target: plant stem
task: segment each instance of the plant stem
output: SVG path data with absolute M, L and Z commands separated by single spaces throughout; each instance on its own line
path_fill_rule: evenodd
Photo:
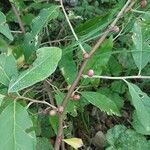
M 35 100 L 37 99 L 32 99 L 27 97 L 21 96 L 16 96 L 8 95 L 8 96 L 17 100 L 20 99 L 28 101 L 35 103 L 45 104 L 46 105 L 56 110 L 57 110 L 57 107 L 54 106 L 45 101 Z
M 150 79 L 150 76 L 139 76 L 141 75 L 135 76 L 130 76 L 116 77 L 106 76 L 102 76 L 94 75 L 92 78 L 107 79 L 114 80 L 119 80 L 132 79 Z M 91 78 L 89 77 L 86 75 L 81 75 L 85 78 Z
M 14 5 L 11 1 L 10 3 L 11 5 L 14 13 L 17 19 L 21 30 L 24 35 L 25 33 L 25 28 L 22 22 L 20 17 L 20 13 L 17 9 L 15 5 L 15 3 Z
M 132 0 L 128 0 L 124 6 L 118 14 L 112 23 L 108 27 L 104 33 L 96 43 L 89 54 L 90 57 L 87 59 L 84 59 L 84 60 L 81 65 L 81 67 L 78 74 L 75 79 L 63 100 L 62 105 L 65 111 L 68 101 L 68 100 L 72 93 L 76 87 L 82 76 L 82 75 L 84 68 L 85 68 L 89 58 L 90 58 L 100 46 L 106 38 L 110 32 L 112 27 L 114 27 L 120 18 L 123 17 L 124 14 L 126 10 L 130 7 L 131 7 L 131 3 L 133 7 L 133 3 L 134 3 L 136 2 Z M 60 148 L 61 143 L 62 139 L 63 128 L 64 114 L 65 116 L 64 112 L 61 114 L 59 114 L 59 124 L 58 133 L 56 138 L 55 145 L 54 149 L 57 150 L 61 149 Z M 60 0 L 60 1 L 62 5 L 62 0 Z
M 60 0 L 60 3 L 64 14 L 69 26 L 71 30 L 73 35 L 78 43 L 79 43 L 79 47 L 80 47 L 83 53 L 87 53 L 86 52 L 83 47 L 78 38 L 72 26 L 67 14 L 63 5 L 63 0 Z

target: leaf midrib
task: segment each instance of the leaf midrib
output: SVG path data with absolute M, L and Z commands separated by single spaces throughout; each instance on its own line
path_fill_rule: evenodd
M 41 61 L 41 63 L 38 65 L 32 67 L 32 68 L 31 67 L 29 71 L 26 71 L 26 73 L 19 79 L 19 77 L 18 77 L 18 80 L 9 88 L 9 91 L 10 91 L 10 89 L 12 89 L 17 83 L 20 82 L 24 77 L 27 76 L 30 72 L 38 68 L 41 65 L 46 62 L 45 61 L 47 61 L 47 59 L 49 59 L 49 57 L 51 57 L 51 56 L 47 56 L 47 58 L 46 59 L 44 59 L 44 61 Z M 35 61 L 34 63 L 36 63 Z M 38 59 L 38 58 L 37 59 Z M 36 61 L 36 60 L 35 60 Z
M 10 80 L 10 78 L 9 77 L 2 66 L 0 66 L 0 70 L 2 70 L 2 71 L 5 75 L 9 82 Z

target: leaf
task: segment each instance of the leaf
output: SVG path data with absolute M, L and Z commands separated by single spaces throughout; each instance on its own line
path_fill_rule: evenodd
M 8 56 L 4 54 L 3 54 L 1 55 L 0 56 L 0 83 L 1 83 L 7 86 L 9 85 L 10 80 L 12 77 L 17 75 L 17 69 L 15 60 L 13 56 L 12 55 Z
M 150 135 L 150 129 L 148 132 L 147 130 L 141 123 L 138 118 L 136 110 L 135 110 L 132 117 L 133 120 L 132 125 L 133 127 L 136 131 L 137 132 L 144 135 Z
M 49 76 L 56 70 L 58 63 L 61 58 L 61 49 L 60 49 L 56 47 L 44 47 L 37 50 L 37 58 L 34 62 L 32 66 L 28 69 L 20 73 L 21 74 L 17 77 L 13 78 L 14 79 L 10 81 L 12 82 L 10 83 L 8 92 L 10 93 L 12 92 L 16 92 L 23 89 L 33 85 L 38 82 L 42 81 L 43 80 Z
M 0 117 L 0 136 L 1 134 L 0 143 L 0 149 L 3 150 L 20 150 L 18 149 L 25 150 L 35 150 L 36 143 L 36 139 L 35 134 L 32 130 L 32 132 L 27 132 L 27 129 L 29 129 L 32 127 L 32 123 L 30 118 L 25 108 L 15 101 L 12 102 L 12 103 L 7 106 L 1 114 Z
M 1 104 L 5 96 L 1 94 L 0 95 L 0 107 L 1 105 Z
M 69 139 L 63 139 L 63 141 L 75 149 L 77 149 L 83 146 L 83 144 L 82 139 L 76 138 L 71 138 Z
M 51 6 L 51 7 L 44 9 L 41 10 L 38 16 L 34 19 L 33 19 L 31 27 L 32 32 L 34 36 L 38 35 L 43 28 L 48 22 L 49 21 L 56 18 L 58 15 L 59 10 L 57 9 L 60 7 L 56 6 Z
M 120 113 L 115 103 L 116 102 L 114 102 L 110 99 L 104 95 L 101 94 L 97 92 L 81 92 L 82 96 L 88 100 L 86 101 L 88 101 L 92 104 L 97 107 L 102 111 L 106 112 L 107 114 L 111 115 L 116 114 L 114 115 L 120 116 Z
M 147 40 L 149 40 L 149 34 L 150 34 L 149 30 L 148 30 L 150 26 L 148 25 L 142 24 L 142 22 L 140 22 L 136 21 L 133 28 L 133 38 L 132 36 L 134 45 L 134 51 L 132 51 L 132 53 L 135 63 L 139 70 L 140 73 L 142 69 L 146 66 L 150 59 L 150 46 Z
M 114 56 L 111 56 L 108 63 L 108 67 L 110 71 L 110 73 L 114 76 L 120 76 L 122 72 L 122 66 L 121 65 Z
M 122 94 L 126 92 L 126 86 L 124 82 L 122 81 L 115 81 L 111 84 L 111 88 L 113 92 L 116 92 Z
M 6 22 L 6 17 L 0 10 L 0 33 L 7 37 L 8 39 L 12 41 L 13 39 L 13 37 L 10 31 L 8 24 Z
M 107 140 L 110 145 L 111 146 L 106 149 L 107 150 L 137 150 L 149 150 L 150 143 L 147 141 L 145 137 L 135 132 L 134 130 L 128 129 L 124 126 L 122 125 L 117 125 L 109 130 L 108 131 L 106 135 Z
M 75 28 L 75 30 L 79 37 L 80 36 L 82 37 L 79 39 L 88 39 L 92 37 L 100 35 L 100 31 L 102 31 L 110 22 L 109 20 L 108 22 L 109 15 L 106 15 L 102 16 L 97 16 L 91 19 L 88 19 L 85 23 L 81 24 Z
M 22 46 L 24 55 L 26 60 L 28 60 L 34 51 L 36 51 L 39 47 L 39 37 L 37 36 L 35 36 L 31 33 L 27 32 L 24 37 L 24 40 Z
M 40 137 L 38 138 L 37 139 L 37 146 L 36 150 L 53 150 L 53 148 L 51 144 L 50 143 L 47 138 L 41 137 L 43 138 Z
M 4 39 L 0 37 L 0 52 L 5 53 L 7 53 L 8 48 L 8 44 Z
M 56 135 L 57 135 L 58 131 L 58 125 L 59 123 L 58 116 L 50 116 L 49 119 L 49 121 Z
M 140 122 L 144 127 L 147 131 L 150 131 L 150 99 L 147 95 L 147 94 L 141 91 L 139 87 L 131 83 L 127 82 L 129 89 L 130 94 L 132 98 L 132 103 L 136 110 L 137 118 L 138 118 Z
M 117 93 L 113 91 L 112 91 L 110 87 L 102 87 L 104 88 L 100 88 L 96 91 L 99 93 L 104 95 L 113 101 L 116 105 L 119 111 L 120 110 L 123 108 L 124 102 L 123 98 Z
M 128 70 L 132 70 L 137 68 L 135 64 L 131 53 L 128 52 L 128 49 L 123 48 L 119 49 L 119 53 L 117 57 L 118 57 L 118 60 L 121 68 L 121 65 L 123 69 L 123 67 L 126 68 Z M 119 72 L 121 73 L 121 69 Z M 118 71 L 118 66 L 117 69 Z M 112 71 L 111 73 L 113 73 Z M 110 62 L 111 64 L 111 61 Z M 110 66 L 111 68 L 111 65 Z M 114 68 L 115 70 L 115 67 Z
M 69 85 L 72 84 L 72 83 L 74 80 L 76 76 L 77 72 L 77 68 L 75 63 L 73 59 L 73 54 L 71 50 L 70 52 L 62 56 L 62 58 L 59 65 L 62 73 L 66 81 Z

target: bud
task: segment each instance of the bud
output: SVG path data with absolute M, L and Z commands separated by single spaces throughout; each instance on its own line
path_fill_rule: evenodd
M 64 107 L 63 106 L 59 106 L 57 112 L 61 114 L 64 112 Z
M 49 115 L 51 116 L 55 116 L 57 112 L 54 110 L 50 110 Z
M 94 73 L 95 72 L 91 69 L 90 69 L 87 74 L 89 77 L 93 77 Z
M 83 56 L 84 59 L 88 59 L 89 58 L 89 54 L 88 53 L 84 53 Z
M 111 29 L 112 32 L 118 33 L 120 30 L 118 26 L 113 26 Z
M 80 100 L 80 95 L 78 94 L 73 96 L 73 100 L 77 101 Z
M 141 8 L 145 8 L 147 4 L 147 0 L 142 0 L 140 4 L 141 6 Z

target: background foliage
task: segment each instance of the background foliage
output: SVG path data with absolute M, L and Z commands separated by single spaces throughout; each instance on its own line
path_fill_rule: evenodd
M 116 15 L 126 2 L 125 0 L 82 0 L 78 1 L 70 0 L 65 0 L 64 5 L 68 16 L 79 39 L 78 43 L 74 38 L 63 13 L 60 8 L 59 2 L 50 0 L 15 0 L 5 1 L 1 0 L 0 5 L 0 113 L 0 136 L 0 149 L 13 150 L 19 149 L 26 150 L 46 150 L 53 149 L 53 147 L 58 130 L 58 115 L 50 113 L 52 109 L 51 104 L 55 108 L 60 105 L 71 84 L 74 80 L 80 67 L 82 60 L 82 54 L 79 45 L 80 41 L 86 51 L 89 52 L 97 39 L 101 36 L 106 28 L 113 20 Z M 82 143 L 81 138 L 84 144 L 83 149 L 95 149 L 118 150 L 130 149 L 133 150 L 148 150 L 150 147 L 149 135 L 150 135 L 150 79 L 112 80 L 89 78 L 82 78 L 74 94 L 80 96 L 79 99 L 70 98 L 65 113 L 64 136 L 67 144 L 66 149 L 71 150 L 71 147 L 78 148 Z M 145 7 L 141 7 L 140 2 L 142 1 L 138 0 L 132 9 L 119 21 L 118 26 L 120 30 L 118 33 L 112 32 L 95 54 L 89 61 L 83 73 L 86 75 L 89 69 L 93 69 L 95 75 L 102 76 L 150 76 L 150 0 Z M 20 24 L 14 10 L 14 6 L 20 17 L 25 32 L 20 29 Z

